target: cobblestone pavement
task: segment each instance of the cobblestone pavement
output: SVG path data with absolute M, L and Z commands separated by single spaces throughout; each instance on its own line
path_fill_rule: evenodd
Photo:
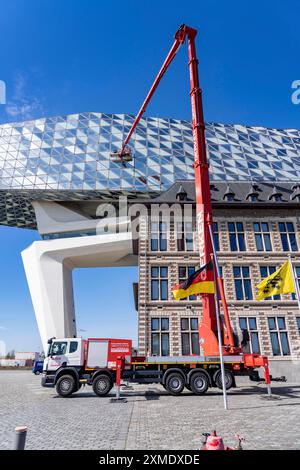
M 169 396 L 161 386 L 136 386 L 121 393 L 128 398 L 126 403 L 110 403 L 110 397 L 100 398 L 93 394 L 91 387 L 86 387 L 69 398 L 64 399 L 57 396 L 54 389 L 45 389 L 40 386 L 40 376 L 35 376 L 29 371 L 8 371 L 0 370 L 0 449 L 11 449 L 13 445 L 15 426 L 28 425 L 26 449 L 198 449 L 200 445 L 201 433 L 216 429 L 223 437 L 227 445 L 235 445 L 234 434 L 239 432 L 246 438 L 245 449 L 300 449 L 300 385 L 278 383 L 274 385 L 273 390 L 276 399 L 269 401 L 266 397 L 265 387 L 250 382 L 232 390 L 228 395 L 229 410 L 224 412 L 221 392 L 214 390 L 203 396 L 193 396 L 189 391 L 178 397 Z

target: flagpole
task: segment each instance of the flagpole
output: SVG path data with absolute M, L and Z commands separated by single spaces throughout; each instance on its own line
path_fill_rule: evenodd
M 218 297 L 218 286 L 216 280 L 216 269 L 218 277 L 220 274 L 220 270 L 217 259 L 213 236 L 212 229 L 211 225 L 209 225 L 209 229 L 211 240 L 213 250 L 213 254 L 211 254 L 211 257 L 213 265 L 214 287 L 214 294 L 216 311 L 217 329 L 219 347 L 220 363 L 222 381 L 222 385 L 224 408 L 226 410 L 228 410 L 227 391 L 226 392 L 225 374 L 224 361 L 222 347 L 222 340 L 220 322 L 220 311 Z
M 291 269 L 292 273 L 293 280 L 295 292 L 296 297 L 298 304 L 298 308 L 300 312 L 300 295 L 298 281 L 296 277 L 294 267 L 292 263 L 291 253 L 288 256 Z

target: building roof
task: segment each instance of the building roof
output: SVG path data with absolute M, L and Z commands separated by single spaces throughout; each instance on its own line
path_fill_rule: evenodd
M 270 204 L 277 206 L 282 203 L 295 205 L 300 203 L 300 184 L 281 182 L 282 183 L 263 182 L 255 183 L 243 181 L 241 182 L 231 182 L 230 186 L 225 182 L 215 182 L 210 185 L 211 191 L 211 199 L 213 204 L 247 204 L 252 203 L 265 205 Z M 194 181 L 185 180 L 174 183 L 169 189 L 152 199 L 152 202 L 159 204 L 168 203 L 172 204 L 178 201 L 177 195 L 179 190 L 184 190 L 186 194 L 186 203 L 195 203 L 195 188 Z M 228 194 L 233 196 L 229 199 L 225 196 Z M 275 194 L 280 197 L 273 197 Z
M 82 113 L 0 125 L 0 224 L 36 228 L 35 216 L 31 204 L 32 199 L 57 200 L 62 201 L 104 198 L 115 198 L 121 193 L 131 197 L 151 197 L 167 190 L 178 180 L 194 180 L 193 159 L 193 141 L 190 121 L 148 117 L 141 120 L 130 142 L 133 152 L 133 160 L 123 165 L 112 160 L 110 153 L 119 150 L 135 116 L 124 114 Z M 260 127 L 206 123 L 206 139 L 210 170 L 211 181 L 219 184 L 226 181 L 234 192 L 235 184 L 247 181 L 285 184 L 300 181 L 300 131 L 295 129 L 271 129 Z

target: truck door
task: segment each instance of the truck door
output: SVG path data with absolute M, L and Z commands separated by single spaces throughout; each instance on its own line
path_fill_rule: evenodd
M 51 345 L 51 347 L 49 351 L 49 355 L 48 370 L 56 370 L 65 362 L 67 362 L 66 352 L 67 352 L 68 341 L 67 340 L 63 341 L 54 341 Z

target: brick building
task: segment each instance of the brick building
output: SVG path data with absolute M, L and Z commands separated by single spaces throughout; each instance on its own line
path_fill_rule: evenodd
M 238 182 L 240 183 L 215 183 L 211 185 L 214 219 L 214 238 L 223 275 L 225 289 L 232 325 L 237 336 L 240 328 L 249 330 L 250 339 L 250 351 L 268 355 L 272 362 L 271 373 L 288 376 L 291 380 L 299 378 L 300 350 L 300 312 L 293 294 L 283 295 L 261 301 L 255 301 L 257 284 L 284 263 L 290 254 L 300 283 L 300 184 L 284 183 L 279 184 Z M 139 284 L 138 291 L 139 353 L 174 355 L 199 353 L 198 331 L 198 320 L 201 315 L 201 298 L 193 296 L 184 300 L 174 301 L 171 288 L 192 273 L 199 264 L 194 216 L 191 222 L 176 223 L 172 214 L 164 220 L 161 216 L 158 221 L 150 217 L 143 224 L 148 236 L 139 239 Z M 148 205 L 149 214 L 154 205 L 165 205 L 170 208 L 174 203 L 191 206 L 194 215 L 195 207 L 194 182 L 182 181 L 175 184 L 156 198 L 143 202 Z

